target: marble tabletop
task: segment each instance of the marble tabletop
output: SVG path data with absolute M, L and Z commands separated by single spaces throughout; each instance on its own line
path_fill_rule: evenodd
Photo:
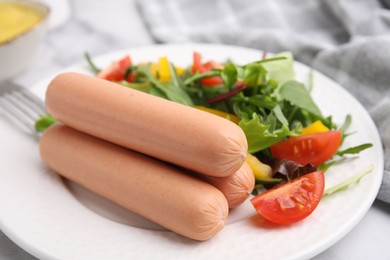
M 65 5 L 70 8 L 69 17 L 61 23 L 50 29 L 44 43 L 38 51 L 33 65 L 22 74 L 13 80 L 27 87 L 69 65 L 82 61 L 84 52 L 87 51 L 93 55 L 97 55 L 126 48 L 148 45 L 155 43 L 149 33 L 138 12 L 135 1 L 124 0 L 106 1 L 82 0 L 77 1 L 73 0 Z M 390 251 L 388 247 L 390 240 L 390 205 L 376 200 L 366 215 L 358 225 L 342 239 L 330 248 L 313 258 L 317 260 L 322 259 L 336 259 L 340 260 L 359 259 L 390 259 Z M 19 260 L 36 259 L 10 240 L 0 231 L 0 259 L 11 260 Z M 57 14 L 62 10 L 55 10 Z M 64 8 L 63 4 L 58 8 Z

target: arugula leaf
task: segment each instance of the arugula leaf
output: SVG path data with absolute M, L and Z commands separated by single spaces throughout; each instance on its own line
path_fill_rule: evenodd
M 349 127 L 352 121 L 352 119 L 351 115 L 348 114 L 346 117 L 344 122 L 340 128 L 340 131 L 344 132 L 342 133 L 344 134 Z
M 338 161 L 332 161 L 330 162 L 324 163 L 319 166 L 318 165 L 318 169 L 323 171 L 324 173 L 332 166 L 338 163 L 336 162 Z
M 251 195 L 256 195 L 258 194 L 258 189 L 261 188 L 270 189 L 279 185 L 286 182 L 284 179 L 286 178 L 255 178 L 255 184 L 258 185 L 262 185 L 260 186 L 256 186 L 258 187 L 253 190 L 257 190 Z M 256 193 L 257 191 L 257 194 Z
M 126 69 L 124 77 L 126 79 L 128 79 L 129 75 L 130 77 L 131 72 L 133 72 L 136 68 L 136 66 L 130 66 Z
M 266 63 L 275 61 L 284 60 L 288 58 L 280 55 L 278 56 L 279 55 L 275 55 L 275 56 L 270 58 L 262 59 L 258 61 L 255 62 L 259 64 L 264 63 Z
M 234 64 L 230 63 L 227 63 L 224 67 L 223 72 L 222 70 L 221 76 L 225 85 L 230 89 L 234 86 L 237 81 L 238 73 L 237 68 Z
M 189 106 L 194 106 L 193 102 L 191 98 L 188 94 L 181 86 L 181 84 L 174 69 L 172 69 L 172 65 L 170 65 L 170 72 L 172 84 L 162 83 L 150 74 L 149 70 L 149 66 L 144 67 L 137 72 L 144 74 L 152 86 L 149 91 L 150 94 L 164 98 L 172 101 L 178 103 L 183 104 Z
M 41 133 L 45 131 L 48 127 L 57 122 L 57 119 L 49 115 L 41 115 L 39 119 L 35 122 L 35 128 L 37 132 Z
M 286 100 L 290 102 L 291 104 L 296 106 L 302 109 L 304 109 L 313 114 L 322 117 L 322 114 L 320 110 L 310 95 L 310 94 L 303 84 L 300 83 L 294 80 L 292 80 L 285 83 L 281 86 L 279 90 L 279 94 L 281 98 Z
M 166 93 L 159 88 L 156 88 L 156 87 L 152 85 L 152 86 L 149 90 L 149 94 L 165 99 L 170 100 L 167 96 Z
M 184 87 L 183 84 L 177 75 L 175 67 L 170 63 L 169 64 L 169 68 L 170 76 L 172 83 L 175 88 L 179 90 L 183 90 Z
M 243 130 L 245 134 L 248 141 L 248 153 L 254 153 L 260 151 L 267 148 L 272 145 L 282 140 L 291 133 L 287 125 L 282 124 L 281 128 L 275 129 L 271 129 L 272 124 L 267 122 L 263 122 L 256 112 L 252 114 L 252 120 L 244 117 L 239 123 L 239 125 Z
M 92 59 L 89 53 L 85 51 L 84 56 L 91 70 L 94 74 L 98 74 L 101 70 L 96 66 L 92 60 Z
M 332 166 L 344 163 L 357 159 L 359 157 L 340 157 L 336 159 L 333 159 L 330 161 L 324 163 L 319 166 L 318 167 L 319 170 L 323 170 L 325 172 Z
M 249 96 L 249 97 L 246 96 L 239 94 L 231 98 L 231 100 L 233 104 L 233 108 L 235 111 L 235 113 L 241 117 L 242 114 L 245 113 L 249 115 L 256 113 L 260 114 L 266 117 L 269 113 L 278 103 L 277 101 L 268 95 L 264 95 L 258 94 Z
M 244 71 L 244 75 L 242 79 L 243 82 L 246 86 L 251 87 L 255 87 L 261 84 L 262 82 L 263 77 L 267 72 L 262 65 L 255 62 L 246 65 Z
M 363 177 L 369 173 L 372 172 L 373 168 L 373 166 L 372 165 L 353 176 L 335 186 L 332 187 L 325 190 L 323 194 L 323 197 L 329 195 L 342 191 L 346 189 L 353 184 L 358 183 L 361 179 Z
M 357 154 L 364 150 L 372 147 L 373 145 L 370 143 L 366 143 L 357 146 L 348 148 L 344 150 L 340 151 L 337 152 L 336 155 L 343 156 L 347 154 Z
M 289 124 L 288 120 L 287 120 L 282 111 L 279 105 L 278 105 L 274 107 L 272 111 L 275 115 L 278 120 L 283 124 L 288 126 Z
M 142 82 L 129 82 L 125 80 L 121 81 L 120 81 L 117 83 L 123 86 L 134 89 L 144 92 L 149 93 L 151 86 L 150 82 L 146 81 Z
M 220 70 L 212 70 L 201 74 L 197 72 L 197 73 L 192 76 L 191 76 L 184 81 L 184 85 L 189 85 L 195 82 L 204 78 L 212 77 L 217 76 L 218 76 L 222 73 L 221 72 Z

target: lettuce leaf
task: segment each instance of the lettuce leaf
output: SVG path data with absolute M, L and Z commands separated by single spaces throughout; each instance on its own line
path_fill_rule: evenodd
M 276 81 L 280 85 L 288 81 L 293 80 L 295 79 L 295 75 L 293 67 L 293 56 L 291 52 L 283 52 L 278 54 L 277 54 L 273 57 L 285 57 L 285 59 L 271 62 L 267 62 L 262 64 L 264 68 L 268 71 L 268 79 L 272 79 Z
M 260 151 L 267 148 L 272 145 L 282 140 L 291 133 L 290 129 L 286 124 L 282 124 L 280 128 L 274 128 L 275 124 L 274 124 L 268 120 L 266 120 L 270 122 L 266 122 L 259 117 L 257 113 L 253 113 L 252 118 L 243 118 L 239 123 L 239 125 L 243 130 L 246 136 L 248 143 L 248 153 L 254 153 Z

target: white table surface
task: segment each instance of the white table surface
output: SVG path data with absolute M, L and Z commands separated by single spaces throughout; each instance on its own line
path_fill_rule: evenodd
M 55 28 L 51 29 L 37 55 L 34 64 L 20 76 L 15 78 L 15 81 L 28 87 L 44 78 L 69 65 L 83 61 L 83 54 L 86 50 L 93 55 L 97 55 L 121 49 L 145 45 L 149 45 L 154 43 L 138 13 L 134 0 L 95 1 L 91 0 L 75 0 L 65 4 L 60 3 L 54 13 L 61 13 L 61 9 L 67 12 L 70 6 L 70 14 L 62 24 L 57 23 Z M 339 242 L 313 259 L 319 260 L 330 259 L 334 260 L 367 259 L 390 259 L 390 251 L 388 247 L 390 243 L 390 205 L 376 200 L 367 214 L 357 226 Z M 0 259 L 9 260 L 19 260 L 36 259 L 11 241 L 0 230 Z

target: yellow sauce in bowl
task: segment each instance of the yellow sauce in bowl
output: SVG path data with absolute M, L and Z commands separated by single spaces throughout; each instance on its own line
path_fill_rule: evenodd
M 43 14 L 30 6 L 15 2 L 0 2 L 0 44 L 4 43 L 21 34 L 28 30 L 39 22 L 43 18 Z

